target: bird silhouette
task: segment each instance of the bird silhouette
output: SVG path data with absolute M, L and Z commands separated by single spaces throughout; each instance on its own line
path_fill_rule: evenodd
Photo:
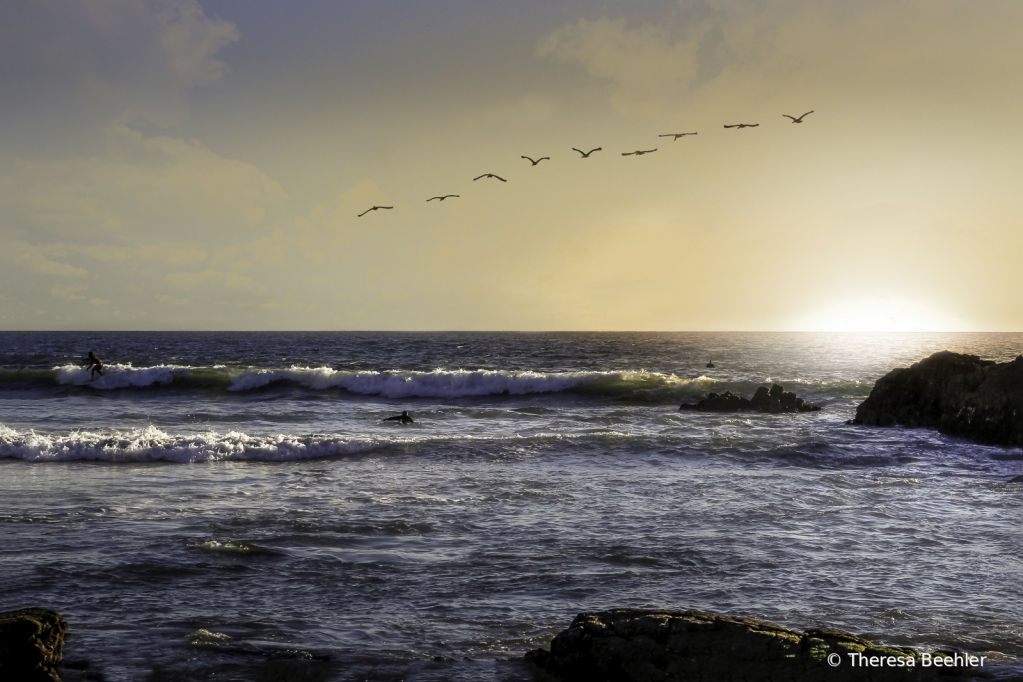
M 447 198 L 457 198 L 461 195 L 447 195 L 443 196 L 439 196 L 433 197 L 427 200 L 427 202 L 434 200 L 438 200 L 442 201 L 446 199 Z
M 500 177 L 493 174 L 488 173 L 474 178 L 474 181 L 478 180 L 482 178 L 495 178 L 503 182 L 507 182 L 506 180 Z
M 367 213 L 380 209 L 392 209 L 394 206 L 373 206 L 372 208 L 368 209 L 362 213 L 357 216 L 361 217 Z
M 793 123 L 802 123 L 805 116 L 811 113 L 815 113 L 811 110 L 796 118 L 789 115 L 782 115 L 791 119 Z
M 623 156 L 634 155 L 641 155 L 654 152 L 658 150 L 655 148 L 656 149 L 643 151 L 639 150 L 629 153 L 622 153 Z
M 531 158 L 527 156 L 522 156 L 521 158 L 527 159 L 531 162 L 533 166 L 537 165 L 540 161 L 545 160 L 550 160 L 550 157 L 541 157 L 540 159 L 534 160 Z
M 747 127 L 756 127 L 760 124 L 736 124 L 734 125 L 724 125 L 724 128 L 736 128 L 741 129 Z
M 673 141 L 677 141 L 678 138 L 689 135 L 697 135 L 696 131 L 691 133 L 671 134 L 658 135 L 661 137 L 674 137 Z
M 601 148 L 596 148 L 584 153 L 580 150 L 576 148 L 571 148 L 575 151 L 579 152 L 582 156 L 582 158 L 588 158 L 590 154 L 591 154 L 595 151 L 599 151 L 603 149 Z
M 706 368 L 716 368 L 711 359 L 706 365 Z

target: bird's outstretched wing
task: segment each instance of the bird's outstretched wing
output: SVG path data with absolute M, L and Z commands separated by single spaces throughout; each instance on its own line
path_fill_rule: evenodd
M 632 152 L 630 153 L 622 153 L 623 156 L 635 155 L 639 152 Z
M 809 111 L 800 116 L 799 119 L 802 120 L 805 116 L 815 112 L 812 110 L 810 111 Z
M 656 147 L 655 149 L 650 150 L 646 150 L 641 152 L 638 152 L 642 154 L 651 153 L 657 151 Z
M 473 179 L 476 181 L 482 178 L 487 177 L 487 174 L 484 174 Z
M 740 127 L 739 123 L 734 125 L 724 125 L 724 128 L 735 128 Z
M 587 154 L 576 148 L 571 148 L 575 151 L 579 152 L 583 157 L 584 159 L 587 155 Z
M 527 156 L 520 157 L 528 160 L 534 165 L 536 165 L 537 161 L 535 161 L 531 158 Z
M 785 117 L 789 118 L 794 122 L 799 121 L 797 120 L 800 120 L 795 117 L 788 115 L 783 115 L 783 117 Z
M 357 217 L 361 217 L 365 215 L 367 213 L 373 210 L 372 208 L 370 209 L 368 209 L 362 213 L 357 215 Z
M 503 182 L 507 182 L 505 179 L 495 175 L 491 175 L 489 176 L 497 179 Z

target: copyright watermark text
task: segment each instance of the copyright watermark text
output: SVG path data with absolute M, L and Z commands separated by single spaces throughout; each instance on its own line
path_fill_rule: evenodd
M 893 655 L 885 656 L 873 655 L 869 656 L 859 652 L 847 652 L 848 661 L 850 666 L 856 668 L 891 667 L 945 667 L 954 668 L 983 666 L 986 660 L 986 656 L 979 656 L 968 654 L 936 654 L 924 653 L 918 658 L 907 655 L 897 656 Z M 842 655 L 835 653 L 830 653 L 826 660 L 831 667 L 839 667 L 843 661 Z

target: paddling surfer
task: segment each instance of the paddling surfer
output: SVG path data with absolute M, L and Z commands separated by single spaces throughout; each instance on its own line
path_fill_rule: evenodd
M 102 359 L 95 356 L 93 352 L 89 351 L 87 360 L 88 362 L 86 369 L 91 369 L 90 377 L 90 381 L 94 380 L 97 372 L 100 376 L 104 376 Z
M 386 418 L 382 421 L 396 421 L 400 424 L 406 425 L 409 424 L 413 424 L 414 422 L 407 410 L 403 411 L 401 415 L 394 416 Z

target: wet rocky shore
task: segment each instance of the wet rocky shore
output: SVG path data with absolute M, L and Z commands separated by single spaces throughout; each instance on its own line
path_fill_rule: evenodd
M 857 409 L 855 417 L 849 424 L 884 427 L 899 425 L 910 428 L 928 428 L 983 444 L 1014 446 L 1023 446 L 1023 354 L 1011 362 L 998 363 L 972 355 L 941 351 L 907 368 L 897 368 L 879 379 L 868 397 Z

